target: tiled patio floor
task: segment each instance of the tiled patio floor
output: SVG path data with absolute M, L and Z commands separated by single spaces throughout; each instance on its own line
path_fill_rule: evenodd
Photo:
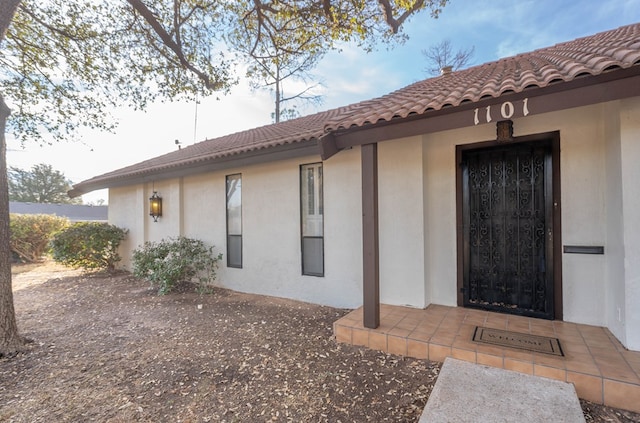
M 551 321 L 463 308 L 432 305 L 423 310 L 397 306 L 381 305 L 380 327 L 376 329 L 363 328 L 362 307 L 353 311 L 334 323 L 334 333 L 338 342 L 353 344 L 391 353 L 442 362 L 447 356 L 472 362 L 560 380 L 574 384 L 579 397 L 594 402 L 633 411 L 640 412 L 640 352 L 629 352 L 606 328 L 556 321 Z M 559 338 L 565 356 L 561 357 L 517 349 L 496 347 L 471 341 L 476 326 L 500 329 L 523 333 Z

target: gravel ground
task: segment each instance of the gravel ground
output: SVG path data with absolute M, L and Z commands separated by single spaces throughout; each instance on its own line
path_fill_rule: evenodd
M 11 359 L 0 359 L 0 422 L 268 422 L 417 422 L 441 367 L 438 363 L 401 357 L 336 343 L 332 335 L 332 323 L 348 311 L 276 298 L 245 294 L 220 289 L 202 296 L 188 290 L 158 298 L 146 283 L 125 274 L 110 277 L 100 274 L 85 274 L 50 264 L 38 266 L 16 266 L 14 274 L 14 295 L 21 334 L 34 340 L 26 352 Z M 587 422 L 640 422 L 640 415 L 582 401 Z

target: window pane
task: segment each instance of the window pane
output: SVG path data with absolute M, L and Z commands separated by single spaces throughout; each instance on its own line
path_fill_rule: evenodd
M 323 251 L 323 237 L 313 238 L 307 238 L 303 238 L 303 273 L 307 275 L 312 275 L 321 276 L 324 274 Z
M 241 195 L 242 187 L 242 183 L 241 174 L 226 176 L 227 232 L 227 266 L 242 268 L 242 199 Z
M 302 271 L 303 275 L 324 276 L 324 253 L 323 222 L 322 163 L 303 165 L 300 172 L 301 205 L 302 249 Z
M 230 267 L 235 267 L 242 268 L 242 236 L 229 235 L 227 238 L 227 265 Z
M 305 236 L 323 236 L 322 186 L 322 164 L 314 164 L 312 165 L 303 165 L 301 171 L 301 187 L 302 235 Z
M 242 213 L 241 190 L 242 186 L 241 175 L 231 175 L 227 177 L 227 224 L 228 234 L 233 235 L 242 235 Z
M 314 183 L 314 168 L 307 168 L 307 182 L 308 214 L 313 215 L 315 210 L 315 206 Z

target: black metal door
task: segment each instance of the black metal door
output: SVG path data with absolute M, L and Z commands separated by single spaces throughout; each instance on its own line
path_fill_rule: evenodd
M 465 306 L 550 319 L 554 319 L 552 258 L 552 157 L 550 144 L 518 144 L 488 149 L 464 151 L 462 156 L 463 194 L 464 258 L 463 302 Z

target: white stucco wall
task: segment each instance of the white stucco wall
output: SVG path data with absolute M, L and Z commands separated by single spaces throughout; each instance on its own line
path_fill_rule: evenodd
M 605 250 L 606 262 L 604 286 L 605 292 L 605 311 L 606 325 L 616 337 L 624 343 L 626 339 L 624 320 L 625 273 L 624 258 L 625 254 L 624 243 L 624 234 L 621 156 L 620 119 L 620 102 L 613 102 L 603 106 L 603 138 L 605 145 L 605 164 L 606 168 L 605 191 L 606 219 L 605 225 L 607 238 Z
M 120 253 L 122 260 L 119 265 L 124 269 L 131 270 L 130 264 L 131 252 L 139 245 L 144 243 L 146 235 L 146 227 L 148 220 L 144 219 L 148 205 L 145 196 L 144 185 L 137 185 L 130 187 L 109 189 L 109 202 L 108 215 L 109 223 L 128 230 L 128 235 L 121 244 Z
M 423 185 L 425 179 L 422 172 L 422 147 L 419 136 L 382 144 L 378 145 L 379 211 L 380 297 L 384 304 L 402 305 L 423 308 L 427 305 L 425 288 L 424 265 Z
M 456 232 L 456 169 L 455 148 L 457 144 L 463 144 L 488 140 L 495 138 L 495 125 L 480 125 L 476 127 L 425 135 L 422 140 L 424 150 L 425 164 L 424 174 L 426 187 L 425 192 L 427 206 L 425 216 L 426 249 L 427 255 L 426 288 L 430 294 L 431 303 L 452 306 L 457 306 L 457 255 Z
M 532 116 L 513 122 L 518 135 L 560 130 L 561 164 L 562 245 L 606 246 L 604 189 L 605 183 L 605 147 L 602 116 L 604 104 L 558 112 Z M 597 325 L 606 325 L 605 306 L 605 269 L 607 256 L 603 255 L 563 254 L 562 260 L 563 272 L 563 302 L 564 320 L 574 322 Z
M 620 122 L 623 206 L 624 244 L 624 298 L 625 302 L 622 306 L 623 314 L 623 324 L 625 329 L 626 337 L 623 342 L 628 348 L 640 351 L 640 210 L 640 149 L 640 98 L 633 98 L 621 101 Z
M 318 157 L 308 157 L 210 173 L 125 188 L 112 189 L 110 197 L 110 222 L 130 229 L 131 235 L 122 248 L 125 268 L 130 268 L 129 257 L 132 250 L 146 241 L 155 241 L 180 235 L 199 239 L 216 246 L 216 250 L 224 255 L 218 275 L 218 285 L 235 290 L 289 298 L 347 308 L 358 307 L 362 302 L 362 265 L 360 157 L 358 148 L 345 152 L 334 160 L 324 164 L 325 262 L 325 277 L 305 276 L 301 274 L 300 207 L 299 165 L 321 161 Z M 225 175 L 242 173 L 242 202 L 243 268 L 226 268 L 226 222 Z M 163 215 L 156 224 L 148 215 L 148 200 L 154 189 L 163 199 Z

